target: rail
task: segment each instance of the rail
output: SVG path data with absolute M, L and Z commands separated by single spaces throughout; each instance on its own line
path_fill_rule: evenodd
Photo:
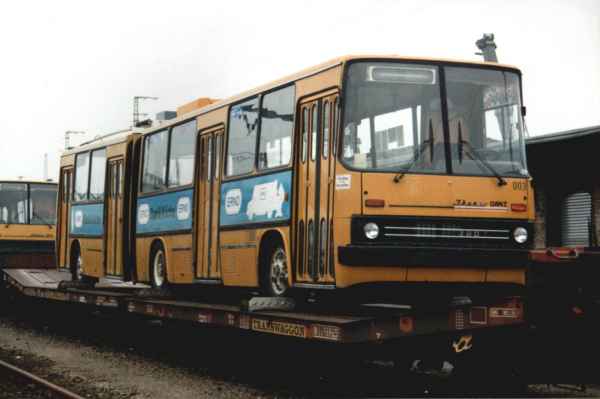
M 66 389 L 52 383 L 44 379 L 33 374 L 8 363 L 0 360 L 0 369 L 4 369 L 9 371 L 14 374 L 26 379 L 31 382 L 38 386 L 43 388 L 63 398 L 68 399 L 84 399 L 83 397 Z

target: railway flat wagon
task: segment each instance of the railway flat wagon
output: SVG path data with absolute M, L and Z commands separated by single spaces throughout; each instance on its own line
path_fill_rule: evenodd
M 186 300 L 147 294 L 155 291 L 110 279 L 101 279 L 94 288 L 71 282 L 70 272 L 57 270 L 4 270 L 3 281 L 5 286 L 23 296 L 40 300 L 89 307 L 93 309 L 109 309 L 126 314 L 139 315 L 154 319 L 181 321 L 204 326 L 236 329 L 266 336 L 284 336 L 292 340 L 335 345 L 344 350 L 359 349 L 363 355 L 394 360 L 423 356 L 450 360 L 477 347 L 479 352 L 501 347 L 493 344 L 497 336 L 504 342 L 511 333 L 519 334 L 525 327 L 524 301 L 517 297 L 502 298 L 495 302 L 475 303 L 464 297 L 457 297 L 446 307 L 433 310 L 420 309 L 405 305 L 378 303 L 364 304 L 348 307 L 327 307 L 322 304 L 296 305 L 290 298 L 254 297 L 236 304 L 229 302 Z

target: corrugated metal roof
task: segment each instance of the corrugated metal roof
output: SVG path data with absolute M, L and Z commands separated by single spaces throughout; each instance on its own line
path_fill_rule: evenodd
M 526 145 L 534 145 L 553 142 L 570 140 L 574 139 L 588 136 L 596 134 L 600 134 L 600 125 L 594 126 L 576 129 L 531 137 L 526 140 Z

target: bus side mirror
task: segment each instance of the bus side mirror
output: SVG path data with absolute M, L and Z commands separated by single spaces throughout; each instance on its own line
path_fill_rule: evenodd
M 521 113 L 523 117 L 525 117 L 527 112 L 526 111 L 526 106 L 522 106 L 521 109 Z

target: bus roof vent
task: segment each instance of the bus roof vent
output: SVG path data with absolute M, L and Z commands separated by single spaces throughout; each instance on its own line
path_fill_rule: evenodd
M 173 111 L 163 111 L 156 114 L 156 119 L 160 122 L 158 123 L 165 121 L 176 118 L 177 116 L 177 112 Z

